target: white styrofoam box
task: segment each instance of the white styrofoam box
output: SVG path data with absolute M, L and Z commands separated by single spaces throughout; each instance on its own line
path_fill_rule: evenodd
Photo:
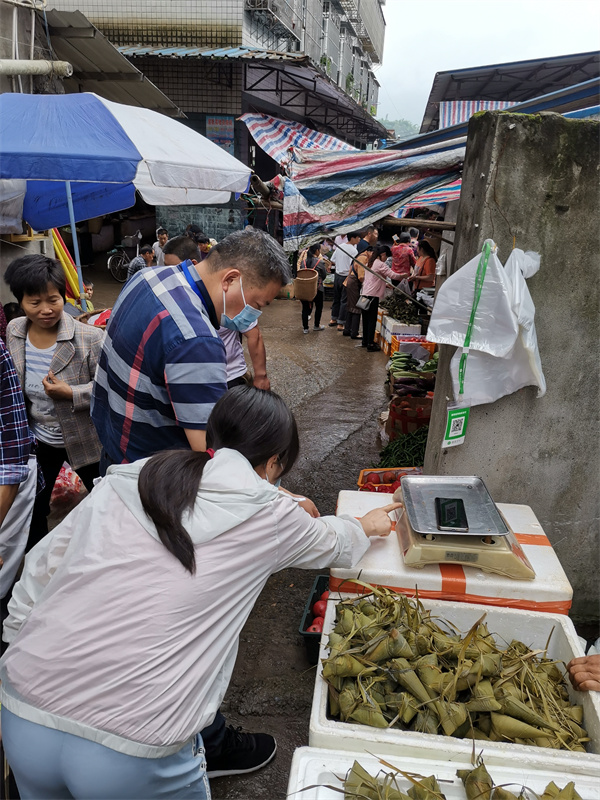
M 330 597 L 325 618 L 310 721 L 309 744 L 313 747 L 373 752 L 401 757 L 446 761 L 469 760 L 473 749 L 473 740 L 394 729 L 379 729 L 363 725 L 338 721 L 327 717 L 327 685 L 322 676 L 322 659 L 328 656 L 327 639 L 334 626 L 335 607 L 340 597 L 356 599 L 354 595 L 341 595 Z M 422 600 L 423 605 L 438 619 L 450 621 L 464 634 L 486 613 L 485 622 L 499 645 L 517 638 L 533 649 L 544 649 L 549 639 L 548 657 L 567 663 L 573 658 L 584 655 L 573 624 L 567 616 L 434 600 Z M 591 740 L 585 753 L 500 742 L 475 741 L 476 752 L 481 751 L 487 766 L 509 764 L 517 761 L 528 769 L 550 768 L 565 771 L 573 775 L 591 775 L 600 779 L 600 692 L 576 692 L 568 685 L 572 701 L 583 706 L 584 715 L 583 724 Z
M 408 325 L 394 319 L 390 318 L 387 326 L 393 335 L 401 335 L 416 336 L 421 334 L 421 325 L 419 324 Z
M 341 788 L 343 780 L 356 759 L 370 775 L 375 776 L 381 771 L 388 772 L 393 771 L 380 763 L 375 754 L 308 747 L 296 749 L 293 757 L 287 793 L 287 800 L 340 800 L 339 792 L 325 786 Z M 574 781 L 576 789 L 583 800 L 600 800 L 600 783 L 597 778 L 555 769 L 550 765 L 546 768 L 532 768 L 526 763 L 517 761 L 501 765 L 494 765 L 488 770 L 495 785 L 501 785 L 518 796 L 523 786 L 540 796 L 548 783 L 553 780 L 561 789 L 570 781 Z M 447 800 L 466 800 L 466 795 L 462 781 L 456 775 L 457 770 L 474 768 L 469 760 L 444 761 L 428 759 L 416 759 L 386 755 L 384 760 L 405 772 L 416 773 L 423 776 L 435 775 Z M 398 775 L 396 780 L 401 791 L 407 792 L 411 785 L 402 775 Z M 307 787 L 316 787 L 307 792 Z
M 330 587 L 350 591 L 343 582 L 358 578 L 365 583 L 390 587 L 413 595 L 417 587 L 424 597 L 457 601 L 463 598 L 467 602 L 517 607 L 530 610 L 568 613 L 572 599 L 572 588 L 556 554 L 530 506 L 514 504 L 498 504 L 499 509 L 510 526 L 536 573 L 535 580 L 516 580 L 485 572 L 473 566 L 449 565 L 442 566 L 433 564 L 419 569 L 405 566 L 398 538 L 393 532 L 389 537 L 372 539 L 370 548 L 357 565 L 350 569 L 331 569 Z M 338 495 L 337 515 L 360 517 L 368 511 L 391 503 L 391 495 L 345 490 Z

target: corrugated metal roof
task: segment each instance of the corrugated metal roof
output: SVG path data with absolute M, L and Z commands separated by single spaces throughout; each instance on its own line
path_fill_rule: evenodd
M 66 93 L 93 92 L 109 100 L 133 106 L 151 109 L 173 117 L 185 117 L 182 111 L 115 48 L 111 43 L 80 11 L 68 12 L 52 10 L 46 12 L 52 48 L 57 58 L 71 63 L 74 71 L 72 77 L 63 81 Z
M 312 63 L 305 54 L 282 52 L 246 46 L 220 48 L 172 47 L 171 48 L 139 46 L 122 46 L 117 48 L 122 55 L 128 57 L 138 57 L 189 58 L 219 60 L 242 60 L 248 62 L 268 62 L 274 71 L 284 72 L 287 77 L 296 80 L 293 91 L 299 95 L 304 92 L 309 96 L 323 101 L 347 116 L 359 120 L 372 138 L 385 136 L 385 128 L 352 98 Z M 273 102 L 268 93 L 273 93 L 278 82 L 263 75 L 260 79 L 260 87 L 250 92 L 253 96 L 263 96 L 265 100 Z M 259 69 L 261 64 L 248 63 L 247 70 Z
M 466 100 L 505 100 L 521 103 L 600 76 L 600 52 L 593 51 L 583 53 L 499 64 L 439 72 L 435 75 L 420 131 L 426 133 L 437 129 L 439 117 L 439 103 L 443 101 Z
M 600 99 L 600 76 L 596 78 L 543 95 L 515 105 L 507 109 L 507 113 L 527 113 L 532 114 L 544 111 L 552 111 L 563 114 L 597 106 Z M 468 121 L 442 129 L 424 133 L 390 146 L 388 149 L 394 149 L 403 150 L 430 144 L 438 143 L 467 135 Z
M 116 49 L 124 56 L 153 56 L 183 58 L 238 59 L 250 59 L 279 61 L 302 62 L 307 60 L 307 55 L 299 53 L 291 53 L 264 49 L 248 46 L 218 48 L 186 47 L 150 47 L 139 45 L 135 46 L 121 46 Z

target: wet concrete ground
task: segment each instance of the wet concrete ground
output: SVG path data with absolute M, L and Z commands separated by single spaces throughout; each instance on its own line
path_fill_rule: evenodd
M 322 514 L 334 514 L 339 490 L 355 488 L 360 469 L 371 465 L 378 458 L 377 419 L 386 402 L 383 385 L 386 359 L 382 353 L 368 353 L 333 328 L 303 335 L 299 301 L 275 300 L 264 312 L 260 322 L 268 357 L 268 370 L 273 390 L 281 394 L 295 413 L 300 433 L 301 449 L 297 464 L 283 482 L 287 489 L 311 497 Z M 214 800 L 279 800 L 285 798 L 293 750 L 308 743 L 309 720 L 316 669 L 309 666 L 298 628 L 316 572 L 288 569 L 270 578 L 242 633 L 238 658 L 223 710 L 229 722 L 251 732 L 264 731 L 276 737 L 279 751 L 271 765 L 253 775 L 213 780 L 211 787 Z M 95 306 L 111 305 L 120 288 L 100 266 L 85 275 L 95 283 Z M 328 326 L 330 303 L 325 304 L 322 323 Z M 312 800 L 306 792 L 302 800 Z

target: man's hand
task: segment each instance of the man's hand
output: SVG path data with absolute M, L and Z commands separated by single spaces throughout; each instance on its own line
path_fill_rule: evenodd
M 571 660 L 567 666 L 569 677 L 574 688 L 579 691 L 600 691 L 600 655 L 591 655 L 589 656 L 579 657 Z
M 253 386 L 256 388 L 268 391 L 270 391 L 270 380 L 266 374 L 262 375 L 256 375 L 255 373 L 253 380 Z
M 392 529 L 392 521 L 389 516 L 390 512 L 403 507 L 403 503 L 392 503 L 383 507 L 375 509 L 367 513 L 359 520 L 367 537 L 380 536 L 384 537 L 389 535 Z
M 64 381 L 57 379 L 52 371 L 49 371 L 47 377 L 42 380 L 43 385 L 46 393 L 53 400 L 59 399 L 72 400 L 73 396 L 73 390 L 71 386 Z

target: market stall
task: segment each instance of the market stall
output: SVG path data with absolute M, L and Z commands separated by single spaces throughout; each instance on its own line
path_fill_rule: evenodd
M 438 367 L 437 342 L 459 346 L 452 366 L 458 411 L 464 391 L 472 402 L 492 402 L 484 392 L 512 392 L 525 385 L 537 385 L 541 397 L 545 388 L 525 279 L 539 268 L 539 256 L 515 249 L 503 268 L 492 241 L 446 285 L 427 340 L 412 314 L 410 302 L 396 293 L 381 311 L 378 325 L 379 343 L 389 359 L 386 366 L 389 404 L 381 435 L 388 440 L 377 463 L 360 471 L 357 490 L 339 492 L 337 515 L 356 518 L 396 500 L 403 506 L 392 512 L 392 534 L 374 542 L 354 569 L 332 569 L 328 580 L 322 576 L 306 608 L 303 624 L 320 642 L 308 747 L 295 752 L 287 797 L 312 789 L 311 797 L 326 800 L 343 791 L 345 797 L 482 800 L 545 797 L 596 799 L 600 797 L 600 698 L 596 692 L 576 692 L 567 679 L 564 665 L 585 653 L 569 614 L 573 595 L 571 584 L 539 520 L 528 505 L 495 501 L 479 476 L 427 475 L 422 470 Z M 477 357 L 481 347 L 494 350 L 485 363 Z M 527 348 L 531 356 L 520 364 L 521 348 Z

